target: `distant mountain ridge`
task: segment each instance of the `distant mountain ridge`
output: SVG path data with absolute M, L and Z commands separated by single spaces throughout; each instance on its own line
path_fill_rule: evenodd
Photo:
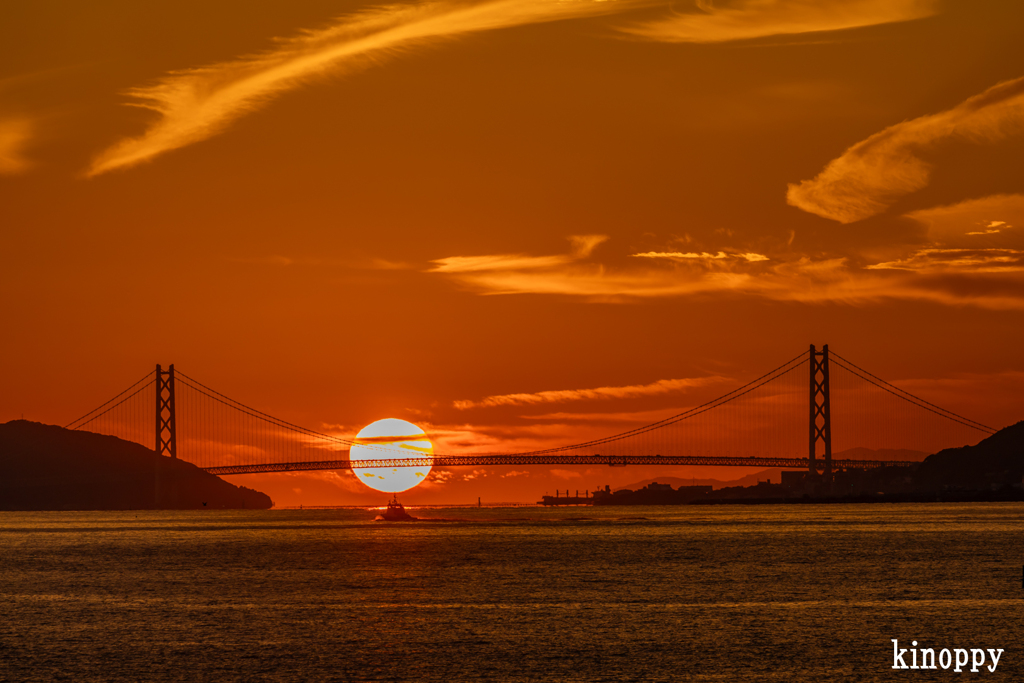
M 269 509 L 274 502 L 264 493 L 229 483 L 187 462 L 158 455 L 149 448 L 114 437 L 22 420 L 0 424 L 0 510 L 74 510 L 239 508 Z

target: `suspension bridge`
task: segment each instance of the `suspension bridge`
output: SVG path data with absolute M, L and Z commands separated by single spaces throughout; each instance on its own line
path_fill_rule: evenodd
M 875 375 L 825 347 L 813 347 L 767 373 L 716 398 L 659 421 L 597 439 L 539 450 L 505 453 L 412 454 L 389 444 L 360 442 L 357 438 L 314 430 L 280 419 L 220 393 L 172 366 L 160 367 L 66 427 L 94 431 L 153 447 L 159 455 L 186 460 L 211 473 L 221 475 L 318 470 L 371 470 L 376 468 L 562 465 L 724 466 L 801 469 L 818 481 L 830 482 L 835 471 L 884 467 L 912 467 L 918 460 L 853 457 L 833 457 L 833 453 L 867 453 L 862 449 L 927 452 L 978 442 L 996 430 L 943 408 Z M 378 451 L 380 458 L 349 461 L 349 450 L 356 445 Z

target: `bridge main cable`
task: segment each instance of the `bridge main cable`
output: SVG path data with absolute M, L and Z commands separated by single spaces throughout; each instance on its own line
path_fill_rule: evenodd
M 545 455 L 580 450 L 618 441 L 634 436 L 661 429 L 704 413 L 736 400 L 762 386 L 776 380 L 801 366 L 807 362 L 806 352 L 801 354 L 754 380 L 706 403 L 696 406 L 676 415 L 631 430 L 585 442 L 546 449 L 517 453 L 511 455 L 526 456 Z
M 880 389 L 918 407 L 974 430 L 989 434 L 993 434 L 998 430 L 931 403 L 863 369 L 837 353 L 833 352 L 833 359 L 839 367 Z
M 64 426 L 64 429 L 69 429 L 76 430 L 96 420 L 137 395 L 155 381 L 152 377 L 152 373 L 147 373 L 143 378 L 133 384 L 129 387 L 98 407 L 90 411 L 81 417 Z M 120 401 L 117 400 L 148 380 L 148 383 L 124 398 Z
M 807 362 L 806 354 L 802 353 L 767 373 L 715 399 L 659 421 L 620 433 L 584 442 L 537 450 L 512 453 L 488 453 L 471 456 L 451 456 L 440 454 L 433 455 L 440 465 L 452 458 L 531 458 L 571 453 L 600 446 L 661 429 L 708 412 L 731 402 L 789 373 Z M 382 452 L 381 462 L 405 461 L 405 458 L 385 458 L 390 453 L 396 453 L 395 449 L 376 444 L 360 443 L 355 440 L 322 433 L 285 421 L 232 399 L 178 370 L 179 381 L 212 400 L 261 421 L 307 437 L 346 447 L 357 446 Z M 273 462 L 247 465 L 229 465 L 205 468 L 209 471 L 219 474 L 280 471 L 288 471 Z M 535 460 L 514 462 L 517 464 L 541 464 Z M 305 469 L 338 469 L 338 467 L 314 467 Z M 424 466 L 432 463 L 417 461 L 417 466 Z M 552 464 L 568 464 L 570 461 L 559 461 Z M 564 457 L 576 458 L 588 456 L 573 455 Z M 591 464 L 591 461 L 577 461 L 581 464 Z M 592 463 L 605 464 L 604 459 Z M 333 460 L 321 462 L 342 462 Z M 285 463 L 290 466 L 297 463 Z M 296 466 L 289 469 L 301 469 Z

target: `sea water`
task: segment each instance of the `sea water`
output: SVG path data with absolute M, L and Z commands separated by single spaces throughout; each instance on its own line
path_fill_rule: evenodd
M 426 509 L 410 510 L 420 522 L 375 522 L 373 510 L 0 513 L 0 681 L 751 681 L 1024 680 L 1024 578 L 1024 507 L 1019 504 L 935 504 Z M 893 638 L 906 647 L 1005 649 L 996 672 L 893 670 Z

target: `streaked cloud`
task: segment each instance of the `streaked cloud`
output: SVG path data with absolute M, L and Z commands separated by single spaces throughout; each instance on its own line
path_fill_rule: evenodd
M 587 261 L 595 246 L 607 239 L 602 236 L 572 237 L 573 248 L 569 254 L 536 257 L 519 254 L 444 258 L 433 261 L 429 272 L 444 275 L 481 294 L 548 294 L 586 297 L 594 301 L 616 301 L 625 298 L 653 298 L 728 291 L 745 291 L 755 269 L 764 268 L 768 257 L 757 253 L 655 251 L 632 254 L 636 258 L 652 262 L 651 267 L 615 269 Z
M 867 266 L 868 269 L 906 270 L 924 273 L 944 273 L 953 272 L 986 273 L 1024 272 L 1024 251 L 1013 249 L 951 249 L 929 248 L 919 250 L 905 258 Z
M 994 143 L 1024 132 L 1024 77 L 1000 83 L 948 110 L 896 124 L 857 143 L 831 162 L 813 179 L 789 185 L 786 202 L 802 210 L 843 223 L 851 223 L 883 212 L 900 197 L 926 187 L 929 183 L 932 166 L 918 155 L 942 143 L 955 140 L 976 143 Z
M 434 265 L 430 272 L 450 274 L 482 272 L 500 270 L 516 271 L 543 269 L 564 265 L 588 257 L 599 244 L 607 240 L 607 236 L 599 235 L 569 236 L 571 250 L 569 254 L 537 257 L 518 254 L 509 254 L 462 257 L 458 256 L 439 259 L 432 262 Z
M 453 402 L 454 407 L 461 410 L 480 407 L 531 405 L 546 403 L 559 403 L 582 400 L 631 398 L 669 393 L 721 382 L 726 378 L 714 376 L 700 378 L 666 379 L 648 384 L 564 390 L 543 391 L 534 393 L 521 393 L 489 396 L 478 401 L 465 400 Z
M 456 477 L 455 472 L 448 470 L 443 470 L 435 467 L 431 471 L 426 480 L 416 486 L 417 488 L 424 489 L 428 489 L 442 486 L 448 483 Z
M 300 483 L 311 488 L 318 484 L 327 484 L 348 493 L 366 493 L 366 486 L 358 481 L 358 477 L 350 470 L 344 471 L 292 471 L 275 473 L 275 478 L 287 478 L 296 483 Z
M 449 424 L 425 423 L 424 427 L 429 434 L 434 445 L 434 452 L 439 454 L 462 453 L 474 453 L 525 452 L 571 442 L 590 433 L 585 430 L 577 430 L 561 424 L 516 425 L 498 424 Z
M 727 253 L 722 250 L 714 254 L 706 252 L 648 252 L 633 254 L 633 257 L 671 260 L 685 262 L 713 262 L 734 259 L 742 259 L 748 262 L 768 261 L 769 257 L 755 253 Z
M 294 257 L 282 255 L 267 255 L 261 256 L 227 257 L 228 262 L 252 265 L 288 268 L 293 266 L 298 267 L 334 267 L 358 270 L 404 270 L 413 268 L 411 264 L 380 258 L 347 258 L 343 259 L 315 257 Z
M 965 233 L 968 235 L 987 235 L 1000 233 L 1004 227 L 1013 227 L 1008 225 L 1002 221 L 992 221 L 983 229 Z
M 747 0 L 719 6 L 709 0 L 696 0 L 697 12 L 675 13 L 669 17 L 622 28 L 625 32 L 647 39 L 666 42 L 711 43 L 751 39 L 773 36 L 825 32 L 919 19 L 937 13 L 937 3 L 933 0 Z
M 904 216 L 922 224 L 927 228 L 929 240 L 937 245 L 952 246 L 978 246 L 978 237 L 984 237 L 984 243 L 988 246 L 1024 246 L 1024 231 L 1019 230 L 1024 224 L 1024 194 L 998 194 L 957 203 L 909 212 Z
M 87 172 L 88 177 L 146 162 L 161 154 L 207 139 L 223 131 L 235 120 L 262 107 L 277 96 L 315 80 L 390 57 L 407 50 L 470 33 L 543 22 L 604 15 L 647 4 L 650 0 L 495 0 L 479 3 L 433 2 L 411 5 L 392 5 L 340 19 L 325 29 L 303 32 L 294 38 L 280 41 L 275 49 L 260 54 L 209 66 L 172 73 L 153 85 L 129 90 L 133 105 L 153 110 L 160 116 L 141 136 L 124 139 L 97 156 Z
M 1001 310 L 1024 310 L 1024 278 L 1004 259 L 1016 252 L 987 252 L 987 256 L 968 257 L 943 250 L 947 247 L 930 246 L 902 256 L 875 263 L 863 263 L 845 256 L 813 257 L 792 254 L 767 260 L 749 261 L 743 258 L 723 259 L 652 259 L 649 267 L 616 268 L 577 259 L 559 260 L 554 266 L 524 269 L 507 267 L 512 262 L 496 258 L 487 269 L 456 272 L 429 271 L 441 273 L 480 295 L 542 294 L 575 297 L 590 302 L 609 303 L 671 297 L 750 296 L 779 301 L 865 305 L 895 300 L 924 301 L 956 306 L 971 306 Z M 964 239 L 988 239 L 992 236 L 968 237 Z
M 562 412 L 548 413 L 537 415 L 520 415 L 522 419 L 564 422 L 597 422 L 610 423 L 621 422 L 646 424 L 656 422 L 683 412 L 684 408 L 673 407 L 665 409 L 644 411 L 621 412 L 576 413 Z
M 737 263 L 750 264 L 746 259 L 723 259 L 720 265 L 712 254 L 709 259 L 660 257 L 674 252 L 652 252 L 641 257 L 655 261 L 666 261 L 670 266 L 615 271 L 600 264 L 584 262 L 596 245 L 606 238 L 596 236 L 574 239 L 574 248 L 570 254 L 536 257 L 518 254 L 468 257 L 457 256 L 434 260 L 428 272 L 444 275 L 482 294 L 550 294 L 586 297 L 596 301 L 608 301 L 623 298 L 652 298 L 740 288 L 750 275 L 739 271 Z M 708 263 L 717 263 L 715 268 L 707 268 Z
M 25 150 L 33 135 L 33 124 L 28 118 L 9 118 L 0 120 L 0 174 L 12 175 L 26 171 L 31 165 L 25 155 Z
M 406 448 L 406 442 L 429 441 L 429 436 L 425 433 L 418 434 L 395 435 L 360 437 L 353 439 L 353 444 L 366 445 L 384 445 L 399 444 L 399 447 Z M 424 449 L 416 448 L 416 450 L 426 450 Z

